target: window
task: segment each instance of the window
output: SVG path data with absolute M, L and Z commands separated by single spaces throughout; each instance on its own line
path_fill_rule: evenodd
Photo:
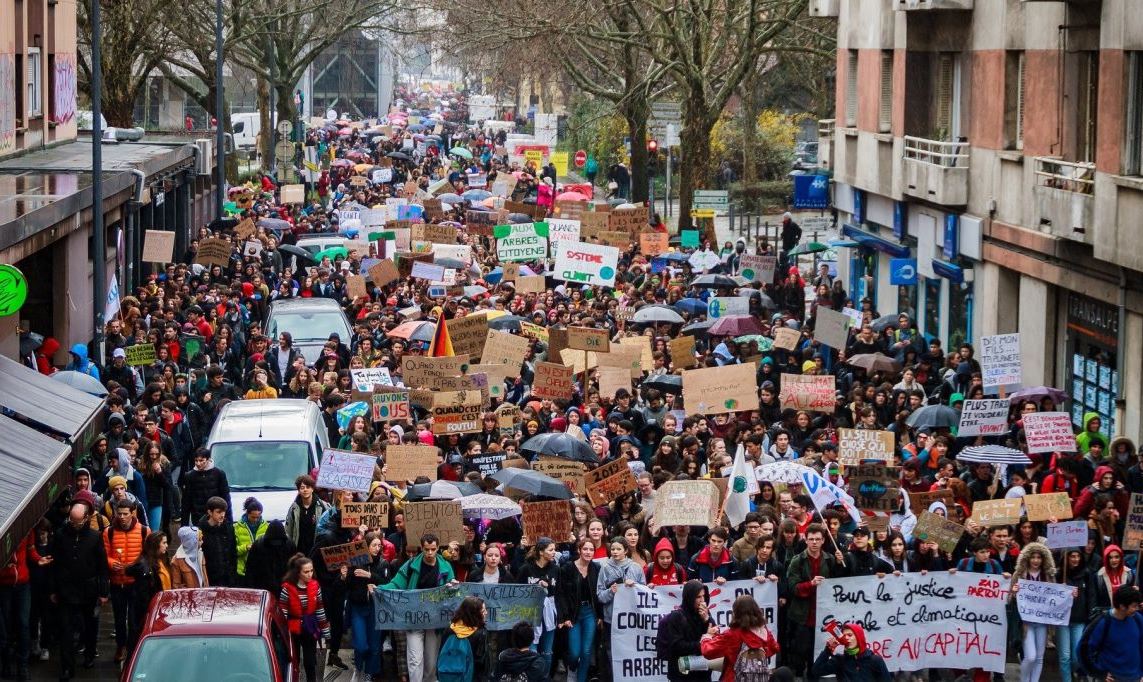
M 1143 170 L 1143 52 L 1133 51 L 1127 53 L 1126 121 L 1124 161 L 1124 175 L 1140 175 Z
M 953 140 L 954 113 L 954 78 L 955 72 L 954 55 L 950 53 L 943 53 L 938 56 L 935 86 L 935 138 L 939 140 Z
M 1078 104 L 1077 121 L 1077 141 L 1076 160 L 1086 162 L 1095 162 L 1098 92 L 1099 56 L 1097 51 L 1087 51 L 1079 54 L 1079 92 L 1076 100 Z
M 880 132 L 890 132 L 892 121 L 892 89 L 894 56 L 891 50 L 881 52 L 880 95 L 879 126 Z
M 1006 54 L 1005 75 L 1005 143 L 1007 149 L 1023 150 L 1025 71 L 1025 53 L 1021 51 L 1010 51 Z
M 848 50 L 848 55 L 846 81 L 845 126 L 852 127 L 857 125 L 858 79 L 858 50 Z
M 42 72 L 40 48 L 29 48 L 25 64 L 26 72 L 25 89 L 26 95 L 27 113 L 29 117 L 36 117 L 42 115 L 42 85 L 41 78 Z

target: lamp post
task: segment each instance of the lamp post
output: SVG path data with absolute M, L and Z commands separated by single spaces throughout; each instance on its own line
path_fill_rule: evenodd
M 103 362 L 104 317 L 107 295 L 106 262 L 105 246 L 106 242 L 103 209 L 102 153 L 101 142 L 103 133 L 101 92 L 102 88 L 101 27 L 101 0 L 91 0 L 92 42 L 91 46 L 92 74 L 91 90 L 92 108 L 92 219 L 93 245 L 92 249 L 93 269 L 92 294 L 95 356 L 98 364 Z
M 217 166 L 216 171 L 216 185 L 215 206 L 217 217 L 222 218 L 225 199 L 225 144 L 224 127 L 223 40 L 223 0 L 216 0 L 216 19 L 215 32 L 216 66 L 215 74 L 216 84 L 216 137 L 215 141 Z

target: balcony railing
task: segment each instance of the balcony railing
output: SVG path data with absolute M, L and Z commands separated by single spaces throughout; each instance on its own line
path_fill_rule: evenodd
M 918 161 L 948 168 L 968 168 L 968 142 L 951 142 L 932 140 L 916 137 L 904 136 L 904 154 L 906 159 L 914 159 Z
M 903 173 L 905 194 L 946 206 L 962 206 L 967 204 L 969 169 L 969 142 L 950 142 L 905 136 L 903 150 Z
M 1094 194 L 1095 180 L 1095 167 L 1094 163 L 1072 162 L 1046 157 L 1035 157 L 1035 170 L 1036 186 L 1089 195 Z
M 823 119 L 818 121 L 818 138 L 832 138 L 834 135 L 834 131 L 836 119 Z

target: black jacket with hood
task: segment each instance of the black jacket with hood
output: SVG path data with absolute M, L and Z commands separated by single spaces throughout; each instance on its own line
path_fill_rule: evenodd
M 699 580 L 690 580 L 683 585 L 680 607 L 663 617 L 659 624 L 656 641 L 656 652 L 659 658 L 667 661 L 667 677 L 670 682 L 709 682 L 711 675 L 710 671 L 692 671 L 686 674 L 681 673 L 678 668 L 678 659 L 683 656 L 701 656 L 700 639 L 714 622 L 708 615 L 704 621 L 694 606 L 695 600 L 700 594 L 709 601 L 709 591 Z
M 245 580 L 248 587 L 267 590 L 272 594 L 279 590 L 290 560 L 298 551 L 297 547 L 287 536 L 283 523 L 276 520 L 270 522 L 265 534 L 253 542 L 247 558 Z
M 534 651 L 511 648 L 500 652 L 494 674 L 494 680 L 506 675 L 510 678 L 524 674 L 529 682 L 548 682 L 549 678 L 548 671 L 548 666 L 543 656 Z

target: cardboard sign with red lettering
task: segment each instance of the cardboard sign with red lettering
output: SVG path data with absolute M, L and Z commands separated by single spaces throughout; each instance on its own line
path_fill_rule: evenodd
M 585 473 L 584 478 L 588 496 L 593 505 L 600 506 L 610 503 L 626 492 L 630 492 L 636 490 L 636 480 L 630 468 L 624 459 L 618 459 Z

